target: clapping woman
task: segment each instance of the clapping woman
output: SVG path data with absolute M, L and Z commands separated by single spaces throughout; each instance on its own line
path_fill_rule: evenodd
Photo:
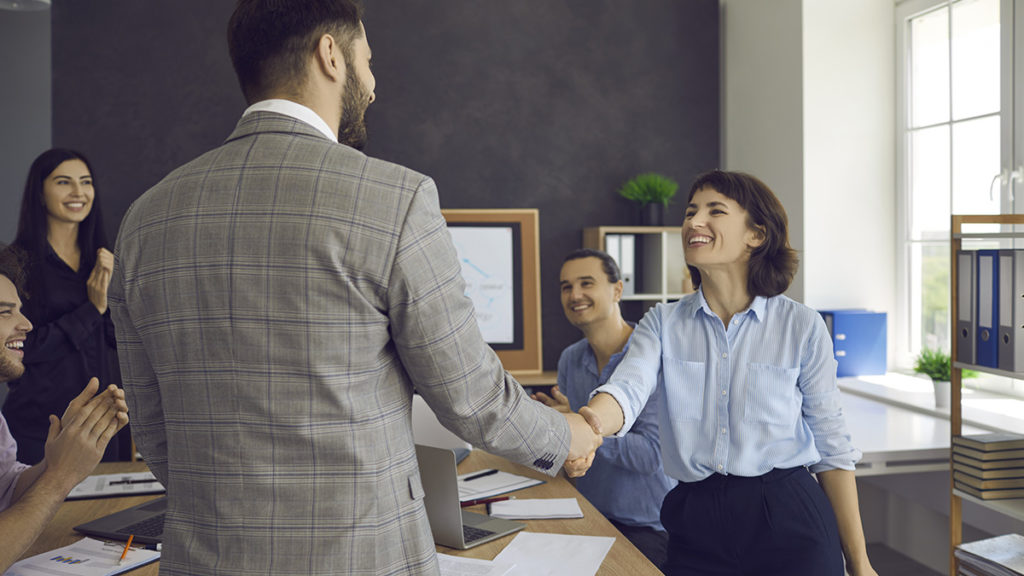
M 31 464 L 41 460 L 47 435 L 49 414 L 59 415 L 92 376 L 105 383 L 119 381 L 113 326 L 107 308 L 107 290 L 113 269 L 113 255 L 108 249 L 92 168 L 83 154 L 68 149 L 51 149 L 37 157 L 30 168 L 24 191 L 14 245 L 26 254 L 28 267 L 27 288 L 28 295 L 23 310 L 36 328 L 28 334 L 24 349 L 25 374 L 19 380 L 10 382 L 10 391 L 3 406 L 3 413 L 18 444 L 18 461 Z M 126 459 L 130 454 L 130 442 L 126 428 L 108 446 L 104 460 Z
M 668 560 L 662 570 L 669 575 L 789 576 L 797 575 L 844 576 L 844 563 L 852 576 L 877 576 L 867 557 L 853 470 L 861 453 L 852 446 L 843 418 L 832 343 L 819 313 L 783 295 L 797 270 L 797 258 L 788 241 L 787 217 L 780 203 L 767 186 L 749 174 L 715 171 L 700 176 L 691 188 L 681 230 L 685 257 L 697 292 L 649 311 L 635 329 L 630 349 L 611 378 L 580 411 L 600 433 L 623 435 L 629 429 L 651 395 L 658 394 L 661 441 L 665 473 L 681 481 L 663 501 L 660 518 L 669 535 Z

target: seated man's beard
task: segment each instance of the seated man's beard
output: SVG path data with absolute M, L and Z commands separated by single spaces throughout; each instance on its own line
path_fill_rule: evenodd
M 353 70 L 350 66 L 342 99 L 341 116 L 338 131 L 338 142 L 350 146 L 358 150 L 363 150 L 367 141 L 367 132 L 365 122 L 365 113 L 369 105 L 369 98 L 363 86 L 352 74 Z

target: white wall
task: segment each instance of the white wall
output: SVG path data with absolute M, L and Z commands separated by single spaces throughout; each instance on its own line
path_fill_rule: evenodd
M 778 195 L 789 215 L 791 242 L 801 255 L 801 270 L 787 294 L 817 309 L 863 307 L 893 313 L 895 300 L 895 64 L 894 9 L 892 0 L 722 0 L 723 165 L 726 169 L 748 171 L 762 178 Z
M 3 87 L 0 91 L 0 187 L 0 242 L 12 242 L 16 231 L 18 212 L 26 175 L 31 162 L 37 155 L 51 146 L 51 41 L 50 12 L 17 12 L 0 9 L 0 77 Z
M 893 313 L 895 302 L 896 193 L 895 184 L 895 14 L 892 0 L 803 0 L 804 243 L 804 303 L 819 309 L 863 307 Z M 889 343 L 895 341 L 891 329 Z
M 750 173 L 760 178 L 774 191 L 786 209 L 789 220 L 791 245 L 805 258 L 804 220 L 803 143 L 801 29 L 801 0 L 721 0 L 721 25 L 722 168 Z M 804 299 L 805 264 L 801 266 L 787 294 L 800 302 Z

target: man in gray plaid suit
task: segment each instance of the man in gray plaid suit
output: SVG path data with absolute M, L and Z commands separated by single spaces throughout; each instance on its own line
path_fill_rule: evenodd
M 431 178 L 360 153 L 366 137 L 363 114 L 375 97 L 369 47 L 355 0 L 240 0 L 227 29 L 231 56 L 249 107 L 224 144 L 174 171 L 133 203 L 121 224 L 110 296 L 135 440 L 151 469 L 168 489 L 161 572 L 174 575 L 252 574 L 436 574 L 438 569 L 423 500 L 411 429 L 411 396 L 415 387 L 446 426 L 476 446 L 553 474 L 567 458 L 591 457 L 600 441 L 577 414 L 563 415 L 529 399 L 481 339 Z

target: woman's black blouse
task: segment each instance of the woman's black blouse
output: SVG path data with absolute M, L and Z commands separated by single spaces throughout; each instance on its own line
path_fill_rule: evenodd
M 49 425 L 48 414 L 62 415 L 68 404 L 94 376 L 99 378 L 101 386 L 120 382 L 113 325 L 108 312 L 101 315 L 88 298 L 86 283 L 92 270 L 83 268 L 76 272 L 51 249 L 42 259 L 32 258 L 28 268 L 28 294 L 23 304 L 23 312 L 34 328 L 27 336 L 24 349 L 25 374 L 20 379 L 9 383 L 10 390 L 3 406 L 3 414 L 18 445 L 18 461 L 32 465 L 42 459 Z M 108 447 L 104 460 L 126 459 L 128 451 L 119 456 L 119 444 L 116 438 Z

